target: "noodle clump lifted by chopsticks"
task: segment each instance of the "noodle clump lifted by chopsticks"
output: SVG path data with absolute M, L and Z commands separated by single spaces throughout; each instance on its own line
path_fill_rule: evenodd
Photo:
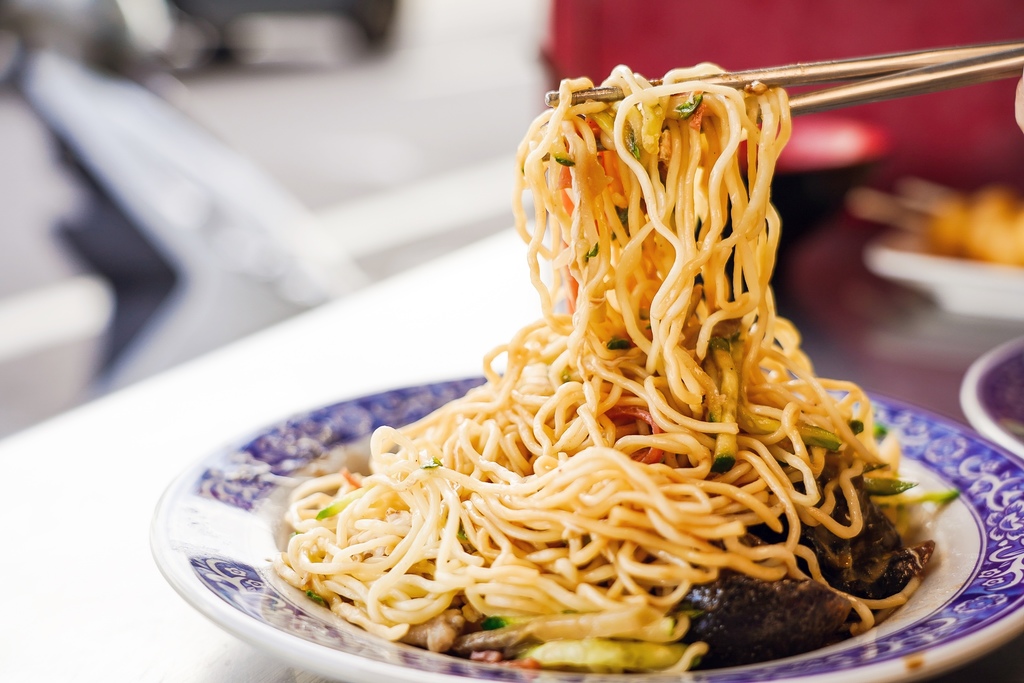
M 379 429 L 373 434 L 370 475 L 343 472 L 300 483 L 287 518 L 297 531 L 274 566 L 284 578 L 367 631 L 441 651 L 456 651 L 493 616 L 539 623 L 493 659 L 513 659 L 526 644 L 584 636 L 607 642 L 686 643 L 665 664 L 686 669 L 709 649 L 687 637 L 693 613 L 684 608 L 693 589 L 734 573 L 766 582 L 807 579 L 825 584 L 815 551 L 802 541 L 808 529 L 824 528 L 837 539 L 860 535 L 865 517 L 855 481 L 868 469 L 895 464 L 896 455 L 881 453 L 872 433 L 871 402 L 856 385 L 815 377 L 793 325 L 777 315 L 770 282 L 780 234 L 780 219 L 769 198 L 777 158 L 792 130 L 786 95 L 780 88 L 750 92 L 702 83 L 700 76 L 721 69 L 706 65 L 671 72 L 656 86 L 620 66 L 607 81 L 625 92 L 622 102 L 570 104 L 569 92 L 592 85 L 586 79 L 562 82 L 560 104 L 536 119 L 519 148 L 516 227 L 528 246 L 529 274 L 541 298 L 543 315 L 485 358 L 486 383 L 409 427 Z M 860 598 L 841 592 L 848 631 L 871 627 L 874 611 L 904 602 L 916 579 L 890 597 Z M 665 668 L 655 663 L 606 669 Z

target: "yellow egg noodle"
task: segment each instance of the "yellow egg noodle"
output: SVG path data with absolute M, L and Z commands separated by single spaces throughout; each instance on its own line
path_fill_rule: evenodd
M 854 538 L 864 525 L 853 480 L 869 469 L 895 464 L 898 454 L 879 452 L 869 398 L 855 384 L 818 378 L 800 348 L 799 332 L 777 313 L 770 282 L 780 233 L 780 218 L 769 199 L 777 158 L 792 131 L 786 93 L 781 89 L 738 89 L 701 82 L 701 75 L 722 71 L 708 64 L 670 72 L 656 85 L 620 66 L 604 83 L 624 90 L 621 102 L 571 104 L 570 92 L 593 85 L 584 78 L 561 83 L 559 104 L 537 117 L 519 148 L 515 210 L 517 231 L 528 244 L 529 275 L 540 296 L 543 314 L 484 359 L 485 384 L 409 427 L 377 429 L 372 438 L 371 474 L 339 473 L 308 480 L 297 487 L 286 519 L 297 530 L 274 565 L 279 574 L 354 624 L 390 640 L 410 640 L 411 630 L 455 609 L 468 624 L 488 615 L 579 615 L 592 617 L 590 635 L 670 642 L 685 636 L 690 618 L 678 608 L 693 587 L 715 580 L 724 569 L 764 580 L 822 578 L 814 552 L 800 542 L 802 528 L 824 525 L 839 538 Z M 876 611 L 902 604 L 918 582 L 915 578 L 895 596 L 870 601 L 844 594 L 853 609 L 853 633 L 872 627 Z M 707 650 L 703 643 L 691 643 L 674 667 L 685 670 Z M 761 524 L 779 535 L 777 543 L 750 543 L 748 531 Z M 824 484 L 819 479 L 828 457 L 839 463 L 839 475 Z M 668 633 L 644 628 L 670 613 L 676 616 Z M 837 521 L 830 514 L 844 498 L 849 521 Z M 451 639 L 417 644 L 447 651 Z M 815 432 L 838 441 L 816 446 Z

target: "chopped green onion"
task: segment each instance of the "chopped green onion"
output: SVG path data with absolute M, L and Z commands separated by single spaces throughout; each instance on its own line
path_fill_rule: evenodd
M 887 427 L 879 423 L 875 423 L 873 434 L 876 440 L 882 440 L 888 435 L 888 431 Z
M 735 457 L 727 454 L 720 455 L 716 455 L 712 464 L 711 471 L 717 473 L 723 473 L 729 471 L 735 463 Z
M 632 155 L 638 162 L 641 158 L 641 148 L 635 132 L 632 126 L 627 125 L 626 130 L 626 144 Z
M 715 336 L 710 339 L 705 369 L 714 381 L 718 390 L 708 401 L 708 422 L 725 423 L 736 422 L 740 391 L 739 376 L 732 358 L 732 341 L 727 337 Z M 728 471 L 735 463 L 735 456 L 738 450 L 736 434 L 722 432 L 716 435 L 712 471 L 720 473 Z
M 754 413 L 747 408 L 745 404 L 740 404 L 738 414 L 738 421 L 741 429 L 750 434 L 768 434 L 777 430 L 781 425 L 780 421 L 773 418 Z M 797 429 L 805 444 L 809 446 L 819 446 L 831 451 L 837 451 L 842 445 L 841 440 L 832 432 L 823 428 L 799 422 Z
M 842 445 L 842 441 L 832 432 L 823 428 L 802 423 L 798 425 L 798 432 L 806 445 L 823 447 L 830 451 L 837 451 Z
M 610 350 L 625 350 L 631 348 L 632 344 L 629 340 L 615 337 L 606 343 L 606 347 Z
M 326 601 L 321 596 L 310 589 L 305 590 L 306 595 L 315 602 L 321 605 L 326 605 Z
M 443 464 L 437 457 L 433 457 L 429 462 L 421 466 L 421 469 L 432 469 L 444 466 Z
M 704 614 L 704 610 L 699 608 L 687 601 L 679 602 L 677 612 L 692 619 L 702 616 Z
M 488 616 L 481 622 L 480 626 L 482 630 L 495 630 L 510 625 L 511 620 L 506 617 L 498 616 Z
M 855 435 L 863 432 L 865 426 L 862 420 L 854 419 L 849 422 L 849 426 Z
M 367 488 L 359 488 L 349 492 L 336 500 L 317 514 L 316 519 L 321 520 L 337 515 L 350 504 L 362 496 L 367 492 Z
M 904 495 L 885 497 L 873 499 L 876 503 L 886 507 L 914 505 L 925 503 L 931 503 L 942 505 L 949 503 L 957 499 L 960 495 L 960 491 L 956 489 L 949 489 L 942 491 L 922 492 L 909 495 Z
M 694 114 L 701 104 L 703 98 L 702 93 L 691 93 L 689 98 L 683 103 L 676 107 L 676 111 L 683 120 L 687 119 Z
M 575 166 L 575 162 L 566 155 L 558 154 L 554 154 L 553 157 L 556 162 L 563 166 L 570 167 Z
M 909 502 L 918 503 L 929 502 L 939 504 L 945 504 L 956 500 L 960 495 L 960 491 L 956 489 L 950 489 L 945 491 L 931 492 L 921 493 L 911 497 Z
M 595 243 L 591 250 L 586 253 L 585 258 L 588 260 L 597 256 L 599 252 L 599 243 Z
M 617 216 L 620 222 L 624 226 L 628 226 L 628 221 L 629 211 L 628 207 L 617 207 L 616 210 Z
M 876 496 L 887 496 L 900 494 L 917 486 L 918 482 L 892 477 L 865 477 L 863 479 L 866 491 L 871 495 Z

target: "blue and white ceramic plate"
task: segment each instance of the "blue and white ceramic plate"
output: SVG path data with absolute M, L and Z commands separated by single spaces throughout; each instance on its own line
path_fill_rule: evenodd
M 534 681 L 538 673 L 467 661 L 381 640 L 343 621 L 276 578 L 269 561 L 287 536 L 280 519 L 287 497 L 297 478 L 312 468 L 365 465 L 366 436 L 380 424 L 407 424 L 463 393 L 481 380 L 462 380 L 390 391 L 340 403 L 294 418 L 266 430 L 239 447 L 209 455 L 173 482 L 159 503 L 152 528 L 152 546 L 157 563 L 169 582 L 192 606 L 232 634 L 300 668 L 354 683 L 467 683 L 471 680 Z M 707 683 L 772 682 L 910 681 L 960 665 L 1004 643 L 1024 628 L 1024 460 L 994 446 L 957 424 L 893 401 L 876 399 L 878 420 L 900 435 L 905 454 L 904 472 L 918 479 L 924 489 L 958 488 L 962 495 L 951 504 L 921 513 L 916 534 L 936 541 L 937 549 L 926 579 L 912 601 L 868 634 L 804 655 L 751 666 L 684 674 L 597 676 L 604 683 L 650 683 L 682 680 Z M 549 683 L 586 683 L 591 675 L 545 672 L 539 677 Z
M 984 354 L 971 365 L 962 381 L 960 399 L 962 408 L 969 422 L 978 432 L 1002 446 L 1024 457 L 1024 336 L 1005 343 Z

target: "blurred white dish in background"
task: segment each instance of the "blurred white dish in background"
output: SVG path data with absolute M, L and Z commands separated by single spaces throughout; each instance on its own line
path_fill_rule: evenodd
M 869 243 L 865 249 L 864 258 L 868 269 L 879 276 L 905 285 L 930 296 L 943 309 L 963 315 L 1005 319 L 1024 319 L 1024 268 L 933 255 L 927 252 L 920 237 L 911 233 L 894 231 L 883 235 Z
M 996 347 L 983 355 L 970 366 L 962 382 L 960 397 L 961 406 L 970 424 L 981 434 L 1007 449 L 1018 454 L 1024 455 L 1024 337 L 1019 337 Z

